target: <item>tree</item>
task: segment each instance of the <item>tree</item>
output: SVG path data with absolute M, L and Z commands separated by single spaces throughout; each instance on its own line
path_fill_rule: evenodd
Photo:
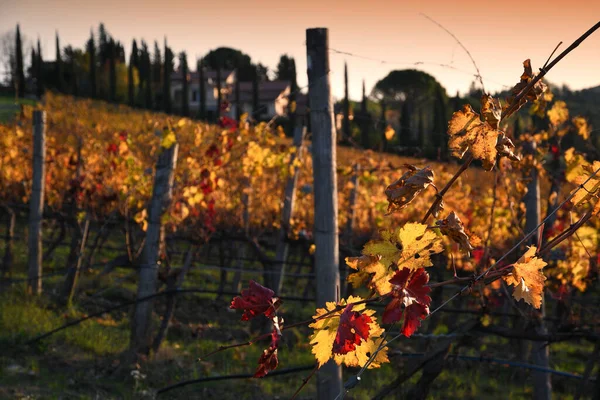
M 165 37 L 164 44 L 164 49 L 165 56 L 163 75 L 163 100 L 164 110 L 166 113 L 170 113 L 172 108 L 171 105 L 171 97 L 170 93 L 171 87 L 170 85 L 171 81 L 171 76 L 173 69 L 173 54 L 171 50 L 167 45 L 167 41 Z
M 16 59 L 15 63 L 16 67 L 16 72 L 15 76 L 16 78 L 15 82 L 17 93 L 20 98 L 24 97 L 25 91 L 25 83 L 24 68 L 23 57 L 21 36 L 20 32 L 20 28 L 18 23 L 16 28 L 15 51 L 15 55 Z
M 220 68 L 224 70 L 237 70 L 237 79 L 244 81 L 252 81 L 254 71 L 250 56 L 238 50 L 225 47 L 221 47 L 210 51 L 203 57 L 204 66 L 208 66 L 211 70 L 216 70 Z
M 449 118 L 447 105 L 448 99 L 445 91 L 441 86 L 436 89 L 433 116 L 432 143 L 434 147 L 438 147 L 442 156 L 445 158 L 447 147 L 447 137 L 446 133 L 447 129 L 447 122 Z
M 56 58 L 55 65 L 56 87 L 59 92 L 63 92 L 65 90 L 64 85 L 64 80 L 62 64 L 61 51 L 59 37 L 57 30 L 55 35 L 56 43 Z
M 153 109 L 153 103 L 152 80 L 152 69 L 149 50 L 147 45 L 142 39 L 142 47 L 140 59 L 140 77 L 141 75 L 140 83 L 143 78 L 144 86 L 144 99 L 145 108 L 150 110 Z
M 222 96 L 222 88 L 221 83 L 222 79 L 221 74 L 221 68 L 217 66 L 216 73 L 216 77 L 217 99 L 216 119 L 219 120 L 220 116 L 221 116 Z
M 16 52 L 15 48 L 16 42 L 15 38 L 16 32 L 11 30 L 4 33 L 0 38 L 1 43 L 0 54 L 0 61 L 2 68 L 5 72 L 5 75 L 2 80 L 8 87 L 15 87 L 16 73 Z
M 344 65 L 344 90 L 343 113 L 343 119 L 342 130 L 343 132 L 341 141 L 347 141 L 351 138 L 350 127 L 350 108 L 348 88 L 348 73 L 347 62 Z
M 162 61 L 161 52 L 157 40 L 154 43 L 154 52 L 152 66 L 152 83 L 153 91 L 155 94 L 154 101 L 155 109 L 159 110 L 162 109 Z
M 297 78 L 295 60 L 291 57 L 290 66 L 290 71 L 288 76 L 290 83 L 290 94 L 288 100 L 290 107 L 288 110 L 288 115 L 290 127 L 289 130 L 290 137 L 293 134 L 296 124 L 296 117 L 297 95 L 298 87 L 297 82 Z
M 387 145 L 386 131 L 387 127 L 386 110 L 387 105 L 384 99 L 383 98 L 380 102 L 380 104 L 381 112 L 379 120 L 379 126 L 381 129 L 381 140 L 380 151 L 387 151 L 388 146 Z
M 75 49 L 71 46 L 67 46 L 64 51 L 67 62 L 68 68 L 67 74 L 68 78 L 65 83 L 65 85 L 68 81 L 69 91 L 73 96 L 79 96 L 79 87 L 80 73 L 82 66 L 86 64 L 85 61 L 85 54 L 79 49 Z
M 400 124 L 399 140 L 401 144 L 407 146 L 411 146 L 415 145 L 415 141 L 413 137 L 412 122 L 412 108 L 411 101 L 407 98 L 402 104 L 401 114 L 400 119 L 399 126 Z
M 252 81 L 252 115 L 255 119 L 259 120 L 262 113 L 260 108 L 259 97 L 259 72 L 256 66 L 254 74 Z
M 137 61 L 138 57 L 137 54 L 138 52 L 136 40 L 134 38 L 132 45 L 132 50 L 130 56 L 129 64 L 128 69 L 128 99 L 129 105 L 133 107 L 135 104 L 135 89 L 133 75 L 134 77 L 134 68 L 138 69 L 137 68 Z
M 285 54 L 280 56 L 280 59 L 276 68 L 275 75 L 277 80 L 291 81 L 290 82 L 292 86 L 297 85 L 296 80 L 296 71 L 295 62 L 294 58 Z
M 188 70 L 187 57 L 186 53 L 183 50 L 180 54 L 179 59 L 180 66 L 179 67 L 181 71 L 183 80 L 182 87 L 182 114 L 187 117 L 189 114 L 189 80 L 188 76 L 189 76 Z
M 199 119 L 206 119 L 206 90 L 205 86 L 204 67 L 204 61 L 205 60 L 201 59 L 197 61 L 197 67 L 199 83 Z
M 116 64 L 117 50 L 116 45 L 114 39 L 110 38 L 109 45 L 109 101 L 116 102 L 116 89 L 117 85 L 116 76 Z
M 87 43 L 87 51 L 89 59 L 89 72 L 90 90 L 90 94 L 92 98 L 97 98 L 97 88 L 96 65 L 96 50 L 93 32 L 90 32 L 90 38 Z
M 436 91 L 442 86 L 434 77 L 422 71 L 412 69 L 391 71 L 386 77 L 377 82 L 373 90 L 372 95 L 377 98 L 384 99 L 387 105 L 390 109 L 401 110 L 401 129 L 399 137 L 400 142 L 404 145 L 411 146 L 416 146 L 419 142 L 415 131 L 411 130 L 413 110 L 418 109 L 423 111 L 425 115 L 424 124 L 425 129 L 427 126 L 427 121 L 433 113 Z
M 367 99 L 365 87 L 365 82 L 363 79 L 362 86 L 362 99 L 359 112 L 357 116 L 358 122 L 360 129 L 362 146 L 366 149 L 371 148 L 370 137 L 371 115 L 368 111 Z
M 42 57 L 41 46 L 39 38 L 38 37 L 37 44 L 37 59 L 36 66 L 37 86 L 36 84 L 38 98 L 42 97 L 44 93 L 44 83 L 43 68 L 44 62 Z

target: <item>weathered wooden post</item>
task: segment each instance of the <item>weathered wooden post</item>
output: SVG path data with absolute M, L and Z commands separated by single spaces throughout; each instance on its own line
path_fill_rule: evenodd
M 526 233 L 530 232 L 535 229 L 541 223 L 540 190 L 537 168 L 532 167 L 528 176 L 529 182 L 527 188 L 527 193 L 524 198 L 526 208 L 525 219 L 526 217 L 525 230 Z M 551 375 L 545 372 L 533 371 L 534 389 L 534 399 L 539 400 L 551 400 L 552 394 Z M 543 342 L 532 342 L 532 363 L 544 368 L 549 368 L 549 346 Z M 536 312 L 536 318 L 534 325 L 536 333 L 542 335 L 547 335 L 547 330 L 544 323 L 545 309 L 545 301 L 543 293 L 540 312 Z M 536 143 L 532 141 L 524 144 L 523 148 L 525 153 L 534 156 L 536 152 Z M 538 231 L 532 238 L 530 244 L 537 245 L 539 238 Z
M 278 294 L 281 294 L 285 272 L 286 264 L 289 248 L 287 237 L 289 233 L 290 221 L 294 212 L 294 208 L 299 167 L 294 167 L 293 174 L 287 180 L 284 191 L 284 200 L 281 219 L 281 224 L 278 235 L 276 247 L 275 264 L 275 271 L 279 273 L 275 274 L 273 290 Z M 293 166 L 296 159 L 302 161 L 303 140 L 307 129 L 298 124 L 294 129 L 294 133 L 293 144 L 296 149 L 296 154 L 290 158 L 290 166 Z
M 312 130 L 312 144 L 314 191 L 314 239 L 315 243 L 316 303 L 317 307 L 325 307 L 326 301 L 339 301 L 340 284 L 339 265 L 338 219 L 337 179 L 336 174 L 336 130 L 335 132 L 329 73 L 328 28 L 314 28 L 306 30 L 307 62 L 307 69 L 309 84 L 310 117 Z M 317 372 L 317 385 L 318 399 L 323 400 L 335 399 L 342 390 L 342 376 L 340 367 L 331 360 Z
M 29 225 L 28 238 L 28 281 L 27 288 L 29 294 L 33 294 L 40 295 L 42 291 L 42 234 L 41 230 L 42 224 L 44 201 L 45 163 L 45 157 L 46 153 L 45 144 L 46 115 L 45 111 L 35 110 L 33 114 L 33 171 L 32 188 L 30 200 Z
M 163 150 L 157 161 L 152 198 L 148 210 L 148 226 L 146 234 L 146 239 L 142 253 L 142 261 L 139 267 L 139 277 L 137 297 L 139 299 L 150 296 L 156 293 L 161 245 L 164 241 L 164 230 L 161 223 L 161 217 L 169 206 L 172 198 L 172 191 L 179 144 L 175 144 L 171 147 Z M 131 350 L 137 353 L 147 353 L 151 345 L 151 321 L 153 305 L 153 300 L 137 302 L 132 322 L 132 332 L 130 346 Z

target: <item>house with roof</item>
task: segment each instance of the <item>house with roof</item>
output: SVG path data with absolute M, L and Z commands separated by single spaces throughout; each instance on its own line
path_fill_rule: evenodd
M 253 112 L 253 82 L 239 82 L 239 104 L 241 114 L 247 113 L 257 120 L 270 119 L 277 116 L 285 116 L 288 110 L 291 87 L 290 82 L 277 80 L 273 81 L 259 82 L 258 91 L 259 112 Z M 212 120 L 217 113 L 218 99 L 217 71 L 205 68 L 203 76 L 204 80 L 207 119 Z M 236 71 L 221 71 L 221 99 L 228 102 L 230 106 L 227 115 L 234 118 L 237 114 L 236 93 Z M 197 115 L 200 109 L 200 84 L 198 71 L 188 73 L 188 102 L 191 116 Z M 176 113 L 181 111 L 183 102 L 183 75 L 179 69 L 171 75 L 171 97 L 173 109 Z
M 218 105 L 217 76 L 217 70 L 205 69 L 203 74 L 205 91 L 205 95 L 207 118 L 210 120 L 216 113 Z M 193 72 L 189 72 L 187 77 L 188 83 L 188 102 L 191 116 L 197 115 L 200 109 L 200 84 L 198 71 Z M 177 70 L 171 75 L 171 98 L 173 109 L 176 112 L 181 110 L 183 97 L 183 75 L 181 71 Z M 233 89 L 237 73 L 233 70 L 221 70 L 221 91 L 222 99 L 227 99 L 229 94 Z
M 258 99 L 259 107 L 256 113 L 253 109 L 253 86 L 252 82 L 239 82 L 239 105 L 241 113 L 247 113 L 257 120 L 270 119 L 277 116 L 286 116 L 289 104 L 289 96 L 291 89 L 291 84 L 287 81 L 276 80 L 272 81 L 259 82 L 258 89 Z M 228 100 L 231 104 L 231 115 L 237 115 L 237 108 L 235 92 L 235 86 L 232 92 L 228 94 Z

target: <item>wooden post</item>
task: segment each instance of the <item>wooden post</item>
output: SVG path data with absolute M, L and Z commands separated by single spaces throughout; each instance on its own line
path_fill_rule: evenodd
M 340 284 L 339 265 L 338 220 L 337 179 L 336 174 L 336 139 L 329 73 L 328 28 L 314 28 L 306 30 L 307 62 L 307 69 L 309 85 L 310 115 L 312 130 L 312 145 L 314 188 L 314 239 L 315 243 L 316 303 L 317 307 L 325 307 L 326 301 L 339 301 Z M 342 376 L 340 367 L 331 360 L 317 372 L 317 399 L 322 400 L 335 399 L 342 390 Z
M 46 153 L 45 144 L 46 115 L 45 111 L 36 110 L 33 114 L 33 169 L 32 190 L 30 200 L 28 243 L 28 293 L 33 294 L 40 295 L 42 291 L 42 235 L 41 231 L 43 214 L 44 200 L 45 164 L 45 157 Z
M 277 294 L 281 294 L 285 272 L 286 264 L 289 248 L 289 244 L 287 238 L 289 233 L 290 223 L 294 209 L 299 167 L 294 167 L 293 175 L 288 178 L 285 186 L 284 195 L 284 200 L 282 212 L 281 223 L 276 244 L 275 269 L 278 273 L 274 277 L 274 284 L 273 289 Z M 293 145 L 297 149 L 295 155 L 290 158 L 290 166 L 294 165 L 295 159 L 302 160 L 303 142 L 306 132 L 306 128 L 298 124 L 294 129 Z
M 525 230 L 526 233 L 530 232 L 535 229 L 541 221 L 540 192 L 538 173 L 534 166 L 529 173 L 529 182 L 524 200 L 526 208 L 525 219 L 526 217 Z M 534 384 L 534 400 L 551 400 L 552 396 L 552 392 L 551 377 L 549 373 L 536 371 L 532 372 Z M 549 368 L 549 346 L 543 342 L 532 342 L 532 363 L 544 368 Z M 540 312 L 536 313 L 536 319 L 534 322 L 534 328 L 537 334 L 546 335 L 547 331 L 543 319 L 545 315 L 545 300 L 542 293 L 542 303 Z M 536 143 L 532 141 L 524 144 L 523 148 L 525 153 L 534 156 L 536 151 Z M 537 231 L 533 236 L 530 243 L 537 245 L 539 239 Z
M 9 206 L 4 206 L 5 211 L 7 216 L 7 222 L 5 234 L 5 238 L 4 255 L 2 261 L 2 272 L 1 276 L 4 278 L 8 278 L 12 277 L 12 272 L 14 257 L 13 250 L 13 246 L 14 234 L 16 222 L 16 214 Z
M 145 242 L 142 253 L 142 262 L 139 267 L 139 277 L 137 298 L 143 298 L 155 294 L 157 286 L 160 250 L 164 239 L 164 230 L 161 223 L 161 218 L 171 202 L 174 177 L 174 171 L 176 166 L 178 150 L 178 144 L 174 144 L 171 148 L 163 150 L 157 161 L 152 198 L 148 210 L 148 225 Z M 130 345 L 131 350 L 137 353 L 147 353 L 151 344 L 151 321 L 153 301 L 137 302 L 132 322 L 132 333 Z
M 73 260 L 70 260 L 61 298 L 61 304 L 68 306 L 71 304 L 73 297 L 75 293 L 80 272 L 88 236 L 90 220 L 90 215 L 86 214 L 83 230 L 82 231 L 77 220 L 73 221 L 73 241 L 75 245 L 75 249 Z

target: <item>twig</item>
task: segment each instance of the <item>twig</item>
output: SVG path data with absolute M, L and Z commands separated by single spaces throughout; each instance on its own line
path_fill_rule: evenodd
M 297 396 L 301 391 L 307 384 L 314 375 L 317 370 L 318 370 L 319 366 L 318 364 L 317 364 L 308 376 L 304 379 L 302 384 L 296 391 L 293 395 L 291 399 L 291 400 L 295 400 Z
M 522 98 L 525 97 L 538 81 L 542 79 L 558 62 L 578 46 L 588 37 L 598 29 L 600 28 L 600 21 L 599 21 L 576 40 L 566 49 L 544 68 L 540 68 L 540 73 L 535 76 L 529 83 L 513 100 L 509 107 L 502 112 L 501 120 L 510 115 L 515 111 Z
M 486 92 L 481 74 L 477 64 L 469 51 L 457 37 L 453 33 L 438 22 L 434 20 L 434 19 L 423 13 L 420 14 L 426 18 L 449 34 L 463 49 L 467 54 L 472 62 L 477 72 L 477 77 L 482 87 L 483 92 L 486 93 Z
M 551 58 L 562 44 L 564 42 L 560 41 L 554 49 L 544 64 L 545 65 L 541 68 L 545 69 L 547 65 Z
M 470 153 L 465 161 L 454 175 L 441 190 L 440 192 L 436 194 L 436 198 L 431 206 L 420 223 L 425 224 L 428 218 L 439 205 L 442 201 L 445 194 L 450 188 L 453 184 L 460 176 L 470 165 L 473 160 L 473 157 Z

